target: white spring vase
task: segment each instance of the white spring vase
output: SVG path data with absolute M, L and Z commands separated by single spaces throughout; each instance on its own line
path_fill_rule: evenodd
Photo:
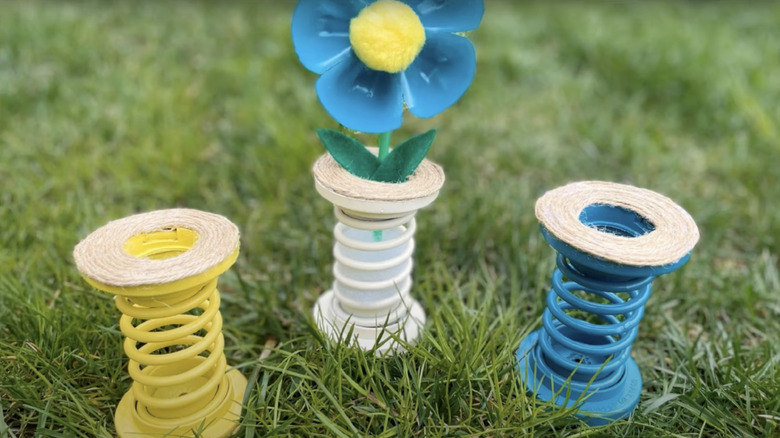
M 364 180 L 348 173 L 326 153 L 318 159 L 312 170 L 315 178 L 315 188 L 321 196 L 333 204 L 337 223 L 334 229 L 334 258 L 332 287 L 318 299 L 313 310 L 319 328 L 333 339 L 369 350 L 375 349 L 377 354 L 403 352 L 403 346 L 417 343 L 426 320 L 426 315 L 421 305 L 411 296 L 416 227 L 415 216 L 418 210 L 430 205 L 437 197 L 445 178 L 441 167 L 427 160 L 423 161 L 415 172 L 403 183 L 392 184 Z
M 314 310 L 320 328 L 334 338 L 342 339 L 351 331 L 357 346 L 369 351 L 378 343 L 377 352 L 383 352 L 389 349 L 399 351 L 400 347 L 389 334 L 397 334 L 407 342 L 414 343 L 418 338 L 426 319 L 425 313 L 420 304 L 411 297 L 413 261 L 416 210 L 410 213 L 385 217 L 361 217 L 352 211 L 347 212 L 336 205 L 335 214 L 338 221 L 334 229 L 335 242 L 333 252 L 335 261 L 333 267 L 334 280 L 331 289 L 319 299 Z

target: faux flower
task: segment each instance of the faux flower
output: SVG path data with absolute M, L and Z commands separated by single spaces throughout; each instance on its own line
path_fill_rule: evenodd
M 424 118 L 435 116 L 456 102 L 468 88 L 474 76 L 476 64 L 475 51 L 470 41 L 457 33 L 475 29 L 480 23 L 484 9 L 483 0 L 299 0 L 292 19 L 292 37 L 295 49 L 303 65 L 313 72 L 321 75 L 315 86 L 320 102 L 336 121 L 352 130 L 371 133 L 385 133 L 401 127 L 404 105 L 414 115 Z

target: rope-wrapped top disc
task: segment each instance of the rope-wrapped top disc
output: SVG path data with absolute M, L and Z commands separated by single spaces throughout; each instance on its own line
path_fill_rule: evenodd
M 663 266 L 677 262 L 691 251 L 699 239 L 699 231 L 693 218 L 681 207 L 668 198 L 653 191 L 616 183 L 593 181 L 573 183 L 547 192 L 536 202 L 535 213 L 542 226 L 559 240 L 580 251 L 602 259 L 624 265 L 637 266 Z M 582 222 L 583 211 L 592 206 L 607 206 L 618 207 L 634 213 L 649 224 L 648 232 L 632 237 L 606 231 Z
M 328 154 L 324 154 L 315 162 L 312 171 L 317 183 L 334 192 L 345 197 L 373 201 L 386 201 L 391 202 L 412 200 L 437 195 L 444 183 L 445 177 L 442 167 L 428 160 L 424 159 L 417 169 L 404 183 L 390 183 L 373 181 L 361 178 L 351 174 L 340 165 Z
M 75 247 L 73 255 L 78 269 L 86 277 L 101 284 L 118 288 L 131 288 L 171 283 L 197 276 L 216 268 L 238 254 L 240 233 L 237 226 L 223 216 L 191 209 L 169 209 L 134 215 L 110 222 L 92 233 Z M 159 259 L 138 256 L 128 253 L 126 245 L 131 239 L 144 234 L 175 231 L 180 229 L 190 231 L 194 242 L 179 254 L 172 257 Z

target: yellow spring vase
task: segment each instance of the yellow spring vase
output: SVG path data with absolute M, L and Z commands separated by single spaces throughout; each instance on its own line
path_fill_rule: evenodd
M 238 228 L 224 217 L 195 210 L 173 209 L 141 214 L 114 221 L 97 230 L 76 246 L 74 256 L 77 266 L 87 282 L 98 289 L 114 294 L 117 308 L 121 311 L 120 328 L 125 337 L 124 350 L 129 359 L 128 371 L 134 382 L 117 407 L 114 421 L 119 437 L 199 436 L 204 437 L 227 437 L 236 429 L 247 380 L 237 370 L 228 369 L 224 352 L 218 276 L 227 270 L 237 259 L 239 247 Z

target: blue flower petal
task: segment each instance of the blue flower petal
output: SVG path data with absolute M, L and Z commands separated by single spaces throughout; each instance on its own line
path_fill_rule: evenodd
M 402 122 L 403 102 L 398 75 L 369 69 L 350 51 L 349 56 L 345 61 L 337 64 L 321 76 L 316 83 L 317 94 L 323 106 L 336 121 L 350 129 L 370 133 L 381 133 L 399 128 Z
M 474 76 L 476 68 L 476 54 L 470 41 L 464 37 L 448 33 L 434 33 L 428 35 L 425 45 L 415 61 L 401 74 L 401 80 L 405 102 L 411 113 L 422 118 L 431 117 L 441 112 L 456 102 L 468 88 Z
M 401 0 L 406 4 L 413 8 L 420 18 L 422 25 L 429 31 L 463 32 L 475 29 L 479 26 L 484 12 L 484 7 L 483 0 Z
M 349 31 L 350 20 L 364 7 L 372 1 L 364 0 L 299 0 L 292 17 L 291 29 L 293 44 L 301 62 L 305 67 L 315 73 L 320 74 L 342 60 L 350 50 Z

